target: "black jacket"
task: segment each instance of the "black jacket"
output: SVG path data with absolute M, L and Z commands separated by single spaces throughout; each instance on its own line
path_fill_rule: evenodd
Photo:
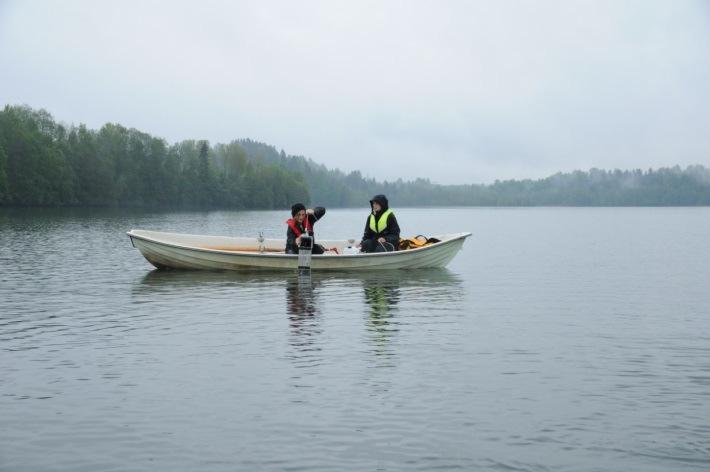
M 291 254 L 298 254 L 298 248 L 296 241 L 297 236 L 290 226 L 287 226 L 286 243 L 286 253 Z M 322 218 L 326 212 L 325 207 L 314 207 L 314 215 L 308 214 L 306 216 L 309 220 L 312 229 L 314 226 L 315 222 Z M 306 233 L 304 225 L 298 225 L 302 235 Z M 311 230 L 308 234 L 313 238 L 315 243 L 314 233 Z
M 396 251 L 398 249 L 400 234 L 400 229 L 394 213 L 391 213 L 388 218 L 386 227 L 382 232 L 378 233 L 374 231 L 370 228 L 370 215 L 368 215 L 363 236 L 363 241 L 368 240 L 375 240 L 381 237 L 384 237 L 386 241 L 393 245 Z M 371 201 L 371 207 L 373 202 L 379 203 L 382 208 L 379 213 L 370 213 L 375 215 L 376 219 L 383 213 L 389 209 L 387 198 L 383 195 L 376 195 Z

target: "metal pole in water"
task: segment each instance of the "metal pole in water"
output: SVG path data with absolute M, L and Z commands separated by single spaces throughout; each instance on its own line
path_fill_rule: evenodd
M 301 236 L 301 242 L 299 247 L 298 258 L 298 269 L 299 273 L 310 273 L 311 261 L 313 242 L 312 238 L 305 234 Z

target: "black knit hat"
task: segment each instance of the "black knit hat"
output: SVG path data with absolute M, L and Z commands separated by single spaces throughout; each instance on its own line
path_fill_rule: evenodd
M 306 210 L 306 207 L 301 203 L 296 203 L 291 208 L 291 212 L 293 217 L 294 216 L 299 212 L 302 210 Z

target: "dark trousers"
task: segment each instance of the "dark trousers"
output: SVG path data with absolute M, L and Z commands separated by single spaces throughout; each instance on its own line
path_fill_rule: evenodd
M 368 253 L 386 252 L 390 252 L 395 250 L 394 246 L 388 242 L 381 243 L 374 239 L 370 239 L 361 241 L 361 252 Z

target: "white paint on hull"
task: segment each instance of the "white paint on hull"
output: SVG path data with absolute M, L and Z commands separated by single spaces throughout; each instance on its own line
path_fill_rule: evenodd
M 248 271 L 253 270 L 295 270 L 297 266 L 297 256 L 283 253 L 285 246 L 285 240 L 267 239 L 262 242 L 265 252 L 258 252 L 259 243 L 256 238 L 241 238 L 170 233 L 133 229 L 127 233 L 132 243 L 150 263 L 159 268 Z M 434 236 L 442 242 L 415 249 L 385 253 L 363 254 L 342 254 L 343 250 L 349 243 L 344 240 L 318 240 L 326 248 L 337 248 L 340 254 L 312 255 L 311 269 L 320 271 L 343 270 L 348 271 L 434 268 L 445 267 L 462 247 L 465 240 L 472 233 L 458 233 Z

